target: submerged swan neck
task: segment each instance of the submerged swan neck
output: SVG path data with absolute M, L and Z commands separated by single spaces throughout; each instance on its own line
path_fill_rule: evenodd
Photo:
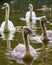
M 27 52 L 29 52 L 29 38 L 27 37 L 30 37 L 26 34 L 24 34 L 26 33 L 22 31 L 23 39 L 25 45 L 26 51 Z

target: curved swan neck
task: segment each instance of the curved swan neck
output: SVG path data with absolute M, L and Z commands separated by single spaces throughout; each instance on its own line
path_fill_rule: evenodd
M 22 32 L 24 44 L 25 44 L 26 52 L 29 52 L 29 37 L 28 39 L 29 36 L 25 34 L 24 29 Z
M 43 34 L 43 41 L 42 39 L 43 43 L 43 47 L 46 48 L 48 47 L 48 42 L 49 44 L 48 40 L 49 41 L 46 31 L 46 29 L 44 21 L 40 23 L 42 24 L 41 25 Z

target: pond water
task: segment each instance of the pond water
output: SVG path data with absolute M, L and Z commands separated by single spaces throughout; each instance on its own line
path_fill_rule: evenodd
M 22 4 L 18 3 L 20 4 L 15 4 L 12 0 L 10 3 L 11 10 L 10 11 L 10 20 L 13 22 L 14 26 L 20 29 L 20 31 L 16 31 L 15 33 L 7 34 L 2 34 L 4 33 L 0 34 L 0 65 L 4 65 L 2 64 L 7 65 L 52 65 L 52 43 L 51 46 L 49 49 L 45 49 L 44 47 L 43 51 L 41 48 L 41 50 L 37 50 L 38 55 L 37 60 L 36 58 L 33 62 L 32 60 L 32 64 L 31 62 L 30 64 L 28 60 L 26 64 L 22 64 L 17 62 L 16 61 L 11 59 L 9 54 L 11 53 L 7 51 L 9 51 L 13 50 L 17 45 L 21 43 L 22 45 L 23 41 L 22 34 L 21 30 L 22 32 L 22 27 L 26 25 L 26 22 L 25 21 L 21 21 L 20 18 L 25 17 L 26 10 L 27 12 L 28 10 L 28 3 L 23 3 L 25 4 L 21 3 Z M 36 10 L 39 9 L 44 5 L 38 4 L 39 5 L 35 4 L 37 5 L 32 5 L 34 6 L 34 10 L 36 13 L 36 15 L 37 17 L 45 15 L 47 18 L 49 22 L 49 24 L 46 24 L 46 26 L 48 30 L 52 30 L 52 5 L 46 5 L 51 8 L 51 11 L 44 12 L 40 10 Z M 30 43 L 34 49 L 38 49 L 42 47 L 44 46 L 40 43 L 38 43 L 34 41 L 30 41 Z M 0 5 L 0 26 L 2 23 L 3 20 L 4 22 L 5 12 L 6 11 L 1 10 L 2 5 Z M 39 35 L 43 32 L 42 31 L 38 20 L 37 22 L 37 27 L 36 34 Z

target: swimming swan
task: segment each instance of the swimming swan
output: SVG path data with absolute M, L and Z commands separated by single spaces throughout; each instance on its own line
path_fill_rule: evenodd
M 52 41 L 52 30 L 46 30 L 45 21 L 46 23 L 47 19 L 46 17 L 42 18 L 41 17 L 40 24 L 40 25 L 42 29 L 42 34 L 40 36 L 36 36 L 32 38 L 31 39 L 31 40 L 35 40 L 42 43 L 43 38 L 44 39 L 48 39 L 46 40 Z
M 36 15 L 34 11 L 33 10 L 33 5 L 31 4 L 30 3 L 28 9 L 29 7 L 29 11 L 26 12 L 25 18 L 20 18 L 20 20 L 25 21 L 26 21 L 26 24 L 29 28 L 29 26 L 33 28 L 36 27 L 36 20 L 40 20 L 43 16 L 39 17 L 36 17 Z
M 30 3 L 28 9 L 29 7 L 29 11 L 26 12 L 25 18 L 19 18 L 23 21 L 26 21 L 26 25 L 29 26 L 30 26 L 32 22 L 32 26 L 35 26 L 36 24 L 36 19 L 35 21 L 36 16 L 35 12 L 33 10 L 33 5 L 31 4 Z
M 22 32 L 24 44 L 20 44 L 15 47 L 11 54 L 11 55 L 15 61 L 16 60 L 18 63 L 23 63 L 21 64 L 25 63 L 22 61 L 28 61 L 29 60 L 30 61 L 34 59 L 34 61 L 37 57 L 37 54 L 35 49 L 29 44 L 29 41 L 28 34 L 32 34 L 30 30 L 26 27 L 23 27 L 23 32 L 22 30 L 23 34 Z
M 9 19 L 9 17 L 10 7 L 8 3 L 4 3 L 2 9 L 5 9 L 6 13 L 5 11 L 5 20 L 6 21 L 2 22 L 1 26 L 0 31 L 3 32 L 15 31 L 15 28 L 13 24 Z

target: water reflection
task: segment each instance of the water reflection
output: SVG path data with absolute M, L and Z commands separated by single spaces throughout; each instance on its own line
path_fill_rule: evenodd
M 0 54 L 1 53 L 2 56 L 1 59 L 2 61 L 1 61 L 2 64 L 4 63 L 5 65 L 9 65 L 12 64 L 13 62 L 11 62 L 11 60 L 10 60 L 10 54 L 12 50 L 12 47 L 11 47 L 11 41 L 10 40 L 13 40 L 14 37 L 14 33 L 13 32 L 10 32 L 10 33 L 4 33 L 2 32 L 2 33 L 0 33 L 1 34 L 2 42 L 4 40 L 6 41 L 6 49 L 5 50 L 1 50 Z M 2 63 L 2 62 L 4 62 Z
M 11 51 L 11 44 L 10 40 L 13 40 L 14 36 L 14 33 L 16 32 L 4 33 L 2 31 L 1 36 L 2 40 L 6 40 L 7 47 L 7 51 Z
M 40 52 L 40 56 L 39 56 L 41 59 L 41 63 L 38 65 L 47 65 L 48 59 L 48 55 L 49 55 L 48 51 L 49 50 L 44 47 Z
M 2 40 L 7 40 L 5 39 L 12 40 L 13 40 L 15 32 L 5 33 L 1 32 L 1 34 L 0 32 Z

